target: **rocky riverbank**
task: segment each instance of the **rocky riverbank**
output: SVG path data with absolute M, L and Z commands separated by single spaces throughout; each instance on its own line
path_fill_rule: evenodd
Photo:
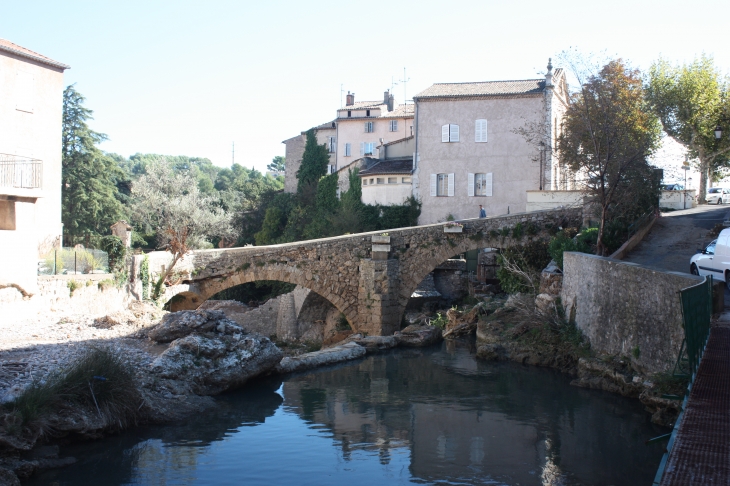
M 13 484 L 40 469 L 63 466 L 74 462 L 73 458 L 58 458 L 58 447 L 44 445 L 79 440 L 96 439 L 136 424 L 172 422 L 216 405 L 212 395 L 242 386 L 250 379 L 266 374 L 295 372 L 352 359 L 397 346 L 425 346 L 441 340 L 441 330 L 432 326 L 417 325 L 408 327 L 395 336 L 371 337 L 351 333 L 345 340 L 328 348 L 306 353 L 302 346 L 283 346 L 286 353 L 267 337 L 248 332 L 221 312 L 205 310 L 162 313 L 151 305 L 144 309 L 137 304 L 135 310 L 97 319 L 69 316 L 52 325 L 41 320 L 6 334 L 0 353 L 0 395 L 3 405 L 0 409 L 0 484 Z M 104 388 L 120 378 L 108 378 L 113 372 L 128 377 L 130 385 L 124 394 L 125 403 L 114 403 L 120 398 L 104 398 Z M 82 370 L 78 363 L 99 363 Z M 25 336 L 29 345 L 17 348 Z M 100 370 L 111 361 L 114 366 Z

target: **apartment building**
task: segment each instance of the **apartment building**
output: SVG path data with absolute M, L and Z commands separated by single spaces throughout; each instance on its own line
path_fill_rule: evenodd
M 62 229 L 61 214 L 62 159 L 61 148 L 63 97 L 63 73 L 69 66 L 6 40 L 0 38 L 0 249 L 0 288 L 13 287 L 25 294 L 34 294 L 37 287 L 37 266 L 39 257 L 61 244 Z

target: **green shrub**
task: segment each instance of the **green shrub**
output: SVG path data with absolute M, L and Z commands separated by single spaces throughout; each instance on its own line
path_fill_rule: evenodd
M 67 282 L 67 288 L 69 289 L 70 295 L 71 296 L 73 296 L 74 291 L 80 287 L 80 285 L 77 281 L 72 279 Z
M 341 313 L 339 317 L 338 318 L 336 329 L 338 331 L 343 331 L 352 330 L 352 328 L 347 319 L 345 315 Z
M 565 232 L 561 232 L 551 239 L 548 247 L 548 251 L 551 257 L 562 271 L 563 267 L 563 253 L 566 251 L 570 251 L 586 253 L 591 253 L 591 248 L 587 242 L 593 235 L 592 231 L 584 238 L 577 237 L 573 238 L 569 237 Z
M 438 327 L 438 328 L 443 330 L 448 322 L 448 318 L 447 318 L 445 313 L 441 314 L 443 313 L 438 312 L 436 318 L 430 320 L 429 323 L 431 326 Z
M 514 246 L 504 249 L 498 258 L 499 267 L 497 271 L 497 276 L 500 281 L 500 285 L 505 292 L 512 294 L 517 293 L 532 292 L 539 283 L 539 277 L 540 273 L 550 261 L 547 243 L 541 240 L 536 240 L 520 246 Z M 508 269 L 507 261 L 516 267 L 515 271 Z
M 39 421 L 55 409 L 67 407 L 72 408 L 81 407 L 91 411 L 107 422 L 121 428 L 135 419 L 141 399 L 137 390 L 133 370 L 129 364 L 125 362 L 119 353 L 99 348 L 91 348 L 68 368 L 43 380 L 35 380 L 12 402 L 5 405 L 22 417 L 23 424 L 29 424 Z

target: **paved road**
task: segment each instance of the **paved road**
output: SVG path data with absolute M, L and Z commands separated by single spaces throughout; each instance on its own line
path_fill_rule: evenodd
M 716 224 L 721 223 L 730 216 L 730 211 L 727 206 L 715 206 L 703 205 L 692 209 L 663 213 L 661 218 L 655 223 L 650 233 L 624 260 L 665 270 L 689 273 L 689 259 L 700 248 L 704 248 L 713 238 L 706 235 Z

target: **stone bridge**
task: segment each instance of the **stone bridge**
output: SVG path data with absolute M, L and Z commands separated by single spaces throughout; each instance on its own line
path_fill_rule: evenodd
M 260 280 L 273 280 L 297 284 L 319 294 L 345 315 L 354 330 L 372 335 L 388 335 L 398 330 L 408 300 L 421 281 L 437 266 L 455 255 L 479 248 L 505 248 L 548 236 L 561 227 L 580 227 L 582 222 L 582 208 L 568 208 L 458 221 L 462 226 L 450 227 L 445 223 L 350 235 L 269 246 L 194 251 L 182 262 L 189 276 L 182 284 L 169 288 L 165 298 L 175 297 L 171 303 L 171 310 L 195 309 L 212 295 L 231 287 Z

